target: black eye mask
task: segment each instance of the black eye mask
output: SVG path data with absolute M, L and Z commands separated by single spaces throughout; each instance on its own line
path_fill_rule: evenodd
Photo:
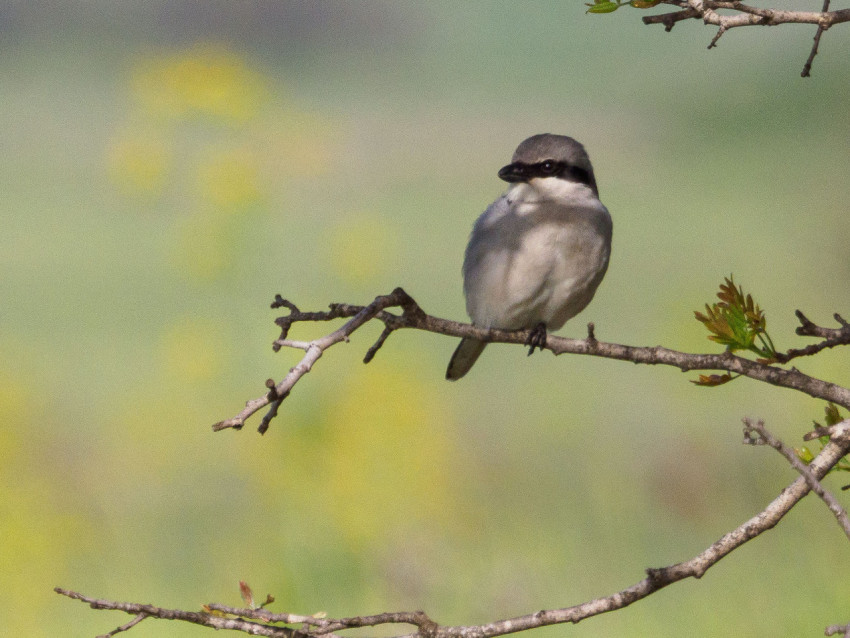
M 588 171 L 580 167 L 564 162 L 553 160 L 546 160 L 532 164 L 517 162 L 508 165 L 499 170 L 498 176 L 505 181 L 512 183 L 525 182 L 537 177 L 555 177 L 582 184 L 594 188 L 593 179 Z

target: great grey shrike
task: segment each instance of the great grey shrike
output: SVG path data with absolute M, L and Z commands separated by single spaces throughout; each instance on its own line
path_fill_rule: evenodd
M 532 329 L 529 339 L 530 353 L 545 346 L 547 330 L 557 330 L 589 304 L 608 267 L 612 235 L 612 221 L 608 211 L 599 199 L 592 166 L 584 147 L 572 137 L 541 133 L 528 138 L 517 147 L 510 164 L 499 170 L 499 177 L 511 184 L 507 192 L 490 205 L 476 221 L 465 254 L 463 270 L 467 312 L 477 327 L 509 330 Z M 464 337 L 452 357 L 445 377 L 450 380 L 460 379 L 469 371 L 485 347 L 485 342 Z

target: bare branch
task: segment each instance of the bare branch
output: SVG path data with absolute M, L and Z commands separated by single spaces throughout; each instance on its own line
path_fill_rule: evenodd
M 717 43 L 721 36 L 725 34 L 727 27 L 722 24 L 718 29 L 715 35 L 712 39 L 707 48 L 711 49 L 717 46 Z
M 227 614 L 276 623 L 306 625 L 298 633 L 303 634 L 327 635 L 340 630 L 386 624 L 408 624 L 420 627 L 436 626 L 423 611 L 409 612 L 390 612 L 374 615 L 353 617 L 338 619 L 330 619 L 313 615 L 303 615 L 284 613 L 274 613 L 262 608 L 255 609 L 237 608 L 215 603 L 211 603 L 204 606 L 209 609 Z
M 833 25 L 850 21 L 850 9 L 829 11 L 830 0 L 824 0 L 822 12 L 771 9 L 752 6 L 739 1 L 693 0 L 661 0 L 661 3 L 678 7 L 678 11 L 643 17 L 644 24 L 663 24 L 666 31 L 670 31 L 678 21 L 693 19 L 701 19 L 704 24 L 716 26 L 718 30 L 708 47 L 710 49 L 715 47 L 718 40 L 728 29 L 743 26 L 774 26 L 782 24 L 812 24 L 818 26 L 814 39 L 813 47 L 802 71 L 802 77 L 809 77 L 813 61 L 817 53 L 822 34 Z M 721 14 L 717 10 L 736 11 L 733 15 Z
M 801 324 L 796 330 L 796 334 L 803 336 L 812 336 L 822 338 L 822 342 L 797 349 L 790 349 L 784 353 L 777 353 L 774 361 L 784 364 L 798 357 L 814 355 L 824 350 L 838 346 L 850 344 L 850 325 L 838 314 L 833 316 L 840 325 L 840 328 L 829 328 L 818 326 L 808 319 L 799 309 L 795 313 Z
M 657 24 L 664 24 L 667 32 L 671 31 L 677 22 L 698 17 L 700 13 L 694 9 L 688 8 L 680 11 L 672 12 L 650 16 L 646 16 L 642 18 L 645 25 Z
M 403 308 L 405 315 L 419 311 L 418 306 L 400 287 L 388 295 L 378 297 L 367 307 L 353 307 L 341 304 L 332 305 L 328 312 L 302 313 L 295 305 L 278 295 L 271 308 L 285 307 L 290 310 L 290 315 L 279 318 L 275 322 L 282 327 L 281 338 L 274 343 L 275 351 L 286 346 L 305 350 L 306 354 L 299 364 L 292 368 L 287 375 L 264 396 L 247 402 L 245 409 L 235 417 L 218 423 L 213 426 L 214 431 L 228 428 L 241 429 L 246 419 L 267 405 L 273 404 L 259 432 L 264 433 L 268 427 L 268 423 L 276 414 L 280 402 L 288 396 L 291 389 L 312 367 L 327 348 L 342 341 L 348 341 L 349 335 L 372 318 L 380 317 L 388 326 L 395 316 L 384 316 L 383 310 L 388 307 L 398 306 Z M 349 316 L 354 317 L 339 329 L 320 339 L 312 342 L 295 342 L 286 339 L 291 325 L 297 321 L 326 321 Z
M 701 553 L 688 561 L 657 569 L 648 569 L 644 579 L 622 591 L 577 605 L 560 609 L 546 610 L 481 625 L 461 626 L 441 626 L 434 622 L 423 612 L 401 612 L 337 619 L 321 619 L 309 616 L 271 613 L 263 609 L 240 609 L 208 604 L 208 609 L 236 616 L 226 618 L 207 613 L 172 610 L 152 606 L 93 599 L 72 591 L 56 588 L 56 592 L 87 603 L 94 609 L 110 609 L 141 616 L 185 621 L 216 628 L 234 629 L 255 635 L 294 638 L 325 635 L 352 628 L 388 624 L 410 624 L 417 627 L 416 634 L 406 634 L 403 638 L 490 638 L 554 624 L 575 623 L 593 616 L 623 608 L 671 584 L 690 577 L 699 578 L 711 567 L 737 548 L 773 527 L 804 497 L 813 489 L 811 481 L 815 484 L 850 451 L 850 419 L 830 427 L 831 438 L 802 474 L 779 494 L 763 511 L 723 536 Z M 272 622 L 297 623 L 303 626 L 298 630 L 267 625 Z M 765 429 L 761 436 L 769 435 Z
M 183 611 L 158 607 L 148 604 L 127 603 L 87 597 L 80 593 L 58 587 L 53 590 L 62 595 L 87 603 L 92 609 L 121 611 L 139 617 L 183 621 L 216 629 L 228 629 L 240 631 L 253 635 L 264 636 L 270 638 L 296 638 L 296 631 L 290 628 L 271 626 L 249 621 L 239 618 L 228 618 L 202 612 Z M 133 626 L 129 623 L 123 627 Z M 139 619 L 132 623 L 137 624 Z
M 278 405 L 328 348 L 348 339 L 359 328 L 374 318 L 383 322 L 386 328 L 378 340 L 367 352 L 366 361 L 370 361 L 392 332 L 405 328 L 414 329 L 456 337 L 470 337 L 492 343 L 526 344 L 530 330 L 511 331 L 486 329 L 427 315 L 403 289 L 397 288 L 391 294 L 377 297 L 368 307 L 334 303 L 326 312 L 302 312 L 290 304 L 290 314 L 275 321 L 283 327 L 282 338 L 275 342 L 276 347 L 290 347 L 306 351 L 304 357 L 286 376 L 262 397 L 248 401 L 245 408 L 236 417 L 214 424 L 213 431 L 231 428 L 240 429 L 249 417 L 267 405 L 274 404 L 261 425 L 260 431 L 264 433 L 271 418 L 276 414 Z M 602 342 L 591 335 L 586 339 L 572 339 L 548 335 L 545 348 L 556 354 L 580 354 L 632 362 L 637 364 L 674 366 L 684 371 L 701 370 L 722 370 L 779 386 L 800 391 L 815 398 L 824 399 L 850 409 L 850 389 L 809 376 L 795 369 L 786 370 L 766 362 L 754 361 L 725 352 L 721 354 L 689 354 L 661 347 L 639 347 Z M 295 322 L 319 322 L 348 317 L 352 318 L 336 331 L 311 342 L 293 341 L 284 338 Z M 850 328 L 843 328 L 837 331 L 841 338 L 827 348 L 850 340 Z M 386 311 L 391 307 L 402 307 L 401 316 Z
M 845 339 L 847 343 L 850 343 L 850 323 L 844 320 L 842 316 L 836 313 L 833 317 L 841 327 L 839 328 L 828 328 L 817 325 L 810 320 L 799 310 L 794 312 L 801 324 L 796 330 L 796 334 L 803 336 L 810 336 L 817 337 L 829 340 L 836 339 Z
M 813 45 L 809 56 L 805 64 L 801 73 L 801 77 L 810 77 L 810 72 L 815 56 L 817 55 L 821 36 L 828 27 L 820 23 L 813 40 Z M 822 13 L 827 13 L 829 10 L 830 0 L 824 0 L 822 9 Z
M 788 461 L 790 465 L 802 475 L 813 492 L 821 498 L 836 518 L 849 540 L 850 538 L 850 521 L 846 511 L 832 494 L 824 488 L 820 482 L 812 473 L 807 465 L 800 460 L 796 453 L 768 431 L 761 420 L 754 422 L 749 419 L 745 418 L 744 423 L 745 442 L 752 444 L 765 444 L 777 450 Z M 757 433 L 757 437 L 753 438 L 753 433 Z
M 117 634 L 128 630 L 147 618 L 148 618 L 148 614 L 138 614 L 135 618 L 128 622 L 124 624 L 109 632 L 106 636 L 113 636 Z
M 830 626 L 825 629 L 825 636 L 831 636 L 841 634 L 846 638 L 850 638 L 850 624 L 845 625 L 834 625 Z

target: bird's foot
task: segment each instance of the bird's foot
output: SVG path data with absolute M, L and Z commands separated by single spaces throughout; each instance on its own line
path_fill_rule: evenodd
M 535 352 L 535 348 L 542 350 L 545 348 L 547 341 L 547 332 L 546 323 L 540 322 L 530 331 L 526 340 L 525 345 L 529 347 L 528 357 Z

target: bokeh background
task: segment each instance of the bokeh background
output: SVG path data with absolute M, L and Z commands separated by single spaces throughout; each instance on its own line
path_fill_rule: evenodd
M 363 304 L 401 284 L 433 314 L 464 320 L 460 266 L 472 221 L 504 187 L 495 175 L 524 137 L 544 131 L 574 135 L 586 144 L 615 227 L 612 266 L 591 307 L 560 332 L 579 337 L 593 320 L 601 340 L 717 352 L 693 317 L 730 272 L 766 308 L 771 335 L 782 349 L 805 343 L 793 335 L 795 307 L 826 324 L 834 311 L 848 312 L 849 38 L 840 25 L 825 35 L 811 80 L 798 77 L 815 31 L 810 27 L 734 30 L 706 52 L 712 31 L 696 23 L 646 28 L 635 10 L 590 17 L 581 2 L 90 1 L 7 0 L 0 5 L 0 497 L 0 624 L 5 635 L 93 637 L 127 621 L 123 614 L 96 612 L 51 592 L 57 584 L 94 596 L 194 609 L 210 601 L 240 605 L 237 582 L 243 578 L 278 611 L 343 615 L 421 608 L 443 623 L 469 624 L 581 602 L 634 584 L 646 568 L 686 560 L 760 509 L 795 475 L 773 450 L 741 446 L 740 418 L 759 417 L 791 444 L 823 413 L 823 402 L 745 380 L 711 390 L 688 383 L 695 375 L 590 358 L 526 355 L 518 348 L 492 346 L 469 377 L 453 385 L 442 380 L 454 341 L 425 333 L 396 333 L 368 367 L 360 359 L 381 328 L 372 325 L 326 355 L 296 389 L 264 438 L 254 428 L 212 434 L 210 424 L 232 416 L 298 360 L 298 352 L 271 353 L 275 292 L 316 311 L 335 301 Z M 617 614 L 536 632 L 535 636 L 819 635 L 826 624 L 848 621 L 846 569 L 850 548 L 821 502 L 803 502 L 776 529 L 739 550 L 698 581 L 683 582 Z M 839 383 L 850 384 L 847 352 L 830 352 L 799 367 Z M 132 630 L 134 636 L 203 636 L 206 629 L 150 620 Z M 328 325 L 299 325 L 292 336 L 308 340 L 329 330 Z

